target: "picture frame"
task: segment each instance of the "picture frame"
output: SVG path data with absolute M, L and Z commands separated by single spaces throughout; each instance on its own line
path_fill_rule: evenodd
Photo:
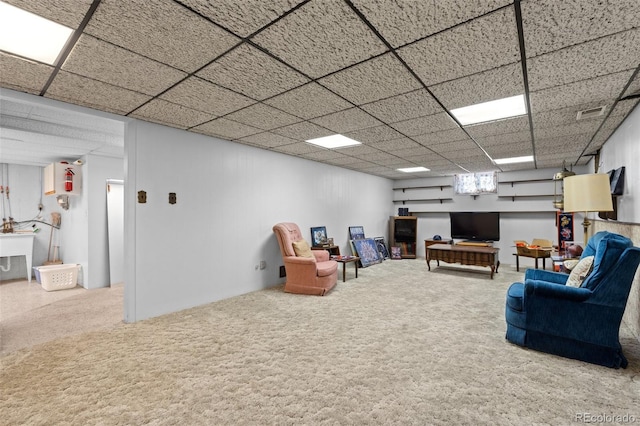
M 327 234 L 325 226 L 320 226 L 316 227 L 311 227 L 311 236 L 312 246 L 321 246 L 327 244 Z
M 398 260 L 402 259 L 401 254 L 401 247 L 397 246 L 392 246 L 391 249 L 391 259 Z
M 366 238 L 365 237 L 363 226 L 351 226 L 350 225 L 349 230 L 350 239 L 354 240 L 358 240 Z
M 366 267 L 382 262 L 375 241 L 371 238 L 365 238 L 361 239 L 353 240 L 353 242 L 357 255 L 360 259 L 362 267 Z
M 374 240 L 376 244 L 378 251 L 379 252 L 382 259 L 389 259 L 390 257 L 389 252 L 386 246 L 384 239 L 384 237 L 375 237 Z
M 556 221 L 557 225 L 558 237 L 558 246 L 560 250 L 565 249 L 565 246 L 568 241 L 575 241 L 574 230 L 574 220 L 573 213 L 558 212 Z

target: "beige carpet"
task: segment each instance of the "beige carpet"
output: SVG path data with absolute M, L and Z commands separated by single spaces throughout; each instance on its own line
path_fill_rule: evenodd
M 35 282 L 18 281 L 0 284 L 0 356 L 62 337 L 76 335 L 90 331 L 111 329 L 122 324 L 123 314 L 123 294 L 124 286 L 120 284 L 112 287 L 88 290 L 78 286 L 72 289 L 48 292 Z
M 0 407 L 2 424 L 136 425 L 337 424 L 417 424 L 511 425 L 516 424 L 574 425 L 579 416 L 633 416 L 640 422 L 640 344 L 624 327 L 620 337 L 630 364 L 627 369 L 616 370 L 519 348 L 505 341 L 504 301 L 507 285 L 523 276 L 505 265 L 493 281 L 485 273 L 461 272 L 443 268 L 428 273 L 424 260 L 387 261 L 361 270 L 357 280 L 351 275 L 325 297 L 290 295 L 277 288 L 257 292 L 143 322 L 63 338 L 2 356 Z

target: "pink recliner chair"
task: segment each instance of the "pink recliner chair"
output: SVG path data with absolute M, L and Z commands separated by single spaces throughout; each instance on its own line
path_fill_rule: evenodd
M 294 223 L 278 223 L 272 227 L 280 246 L 286 270 L 286 281 L 284 291 L 292 293 L 319 295 L 324 295 L 337 284 L 337 271 L 338 265 L 336 261 L 330 260 L 329 253 L 325 250 L 306 250 L 306 255 L 312 257 L 304 257 L 305 253 L 300 247 L 308 246 L 305 242 L 298 226 Z M 295 250 L 299 251 L 298 256 Z

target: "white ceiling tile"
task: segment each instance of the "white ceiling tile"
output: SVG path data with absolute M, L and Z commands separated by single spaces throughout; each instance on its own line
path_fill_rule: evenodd
M 497 145 L 493 146 L 485 147 L 485 149 L 490 156 L 494 159 L 510 158 L 517 157 L 533 155 L 532 147 L 530 143 L 515 143 L 508 146 Z
M 277 18 L 304 0 L 271 0 L 265 2 L 230 0 L 217 0 L 214 2 L 198 0 L 181 0 L 181 2 L 202 14 L 218 24 L 226 28 L 240 36 L 245 37 L 260 29 L 271 21 Z
M 563 85 L 577 81 L 603 76 L 620 71 L 634 69 L 638 66 L 638 58 L 640 58 L 640 28 L 638 28 L 563 49 L 529 59 L 527 63 L 529 70 L 529 86 L 532 91 Z
M 87 35 L 82 35 L 63 65 L 63 69 L 70 72 L 117 86 L 151 95 L 156 95 L 187 76 L 184 72 L 113 45 Z
M 324 162 L 335 165 L 342 166 L 350 165 L 351 164 L 362 163 L 362 161 L 355 157 L 347 155 L 341 154 L 341 156 L 340 157 L 332 158 L 325 160 Z M 371 163 L 366 163 L 369 164 Z
M 327 149 L 323 149 L 325 150 L 317 151 L 305 154 L 304 157 L 308 159 L 325 162 L 329 160 L 335 160 L 344 157 L 344 154 L 339 153 L 334 150 Z
M 330 135 L 336 133 L 325 128 L 309 122 L 300 122 L 273 130 L 274 133 L 298 140 L 307 140 Z
M 407 136 L 413 136 L 436 132 L 441 130 L 456 129 L 460 127 L 453 121 L 449 115 L 445 113 L 432 114 L 434 115 L 425 116 L 393 123 L 390 125 L 395 129 Z
M 358 108 L 352 108 L 350 109 L 331 114 L 311 120 L 313 123 L 331 130 L 337 133 L 344 134 L 344 133 L 381 125 L 382 123 L 365 112 L 364 112 Z
M 192 131 L 228 140 L 235 140 L 246 136 L 263 132 L 261 129 L 224 118 L 219 118 L 195 127 L 191 129 Z
M 423 146 L 416 147 L 406 148 L 394 150 L 394 154 L 401 158 L 405 158 L 409 160 L 414 158 L 427 157 L 436 155 L 434 151 L 428 148 Z
M 474 18 L 511 3 L 511 0 L 486 0 L 470 2 L 465 0 L 450 0 L 434 2 L 410 0 L 397 0 L 392 2 L 383 0 L 353 0 L 355 5 L 376 28 L 380 31 L 382 35 L 392 46 L 397 47 L 462 23 Z
M 244 137 L 236 140 L 242 142 L 249 142 L 257 146 L 267 148 L 271 148 L 284 145 L 290 145 L 299 142 L 299 141 L 280 135 L 269 132 L 264 132 Z
M 0 52 L 0 85 L 3 87 L 34 94 L 39 94 L 44 87 L 51 74 L 53 71 L 53 67 L 46 65 L 20 59 L 16 57 Z
M 377 118 L 385 122 L 396 122 L 427 115 L 431 115 L 442 111 L 441 107 L 426 89 L 419 89 L 414 91 L 391 97 L 370 103 L 362 105 L 361 108 L 375 116 Z
M 285 112 L 276 109 L 270 106 L 262 104 L 256 104 L 227 115 L 226 118 L 242 123 L 260 128 L 264 130 L 269 130 L 289 125 L 301 121 L 300 119 Z
M 311 1 L 255 36 L 252 40 L 294 67 L 309 76 L 317 78 L 384 52 L 387 48 L 342 0 L 325 0 L 321 1 Z
M 430 88 L 435 97 L 439 99 L 447 109 L 452 109 L 472 105 L 483 102 L 524 94 L 525 90 L 523 79 L 522 64 L 518 62 L 499 67 L 432 86 Z
M 636 27 L 640 21 L 640 9 L 636 0 L 591 1 L 577 0 L 528 0 L 522 2 L 522 13 L 527 57 L 532 57 L 551 51 Z
M 131 117 L 184 129 L 196 126 L 207 121 L 212 120 L 216 116 L 189 108 L 160 99 L 155 99 L 140 107 L 130 114 Z
M 226 89 L 196 77 L 190 77 L 161 95 L 161 98 L 174 103 L 194 109 L 216 115 L 221 116 L 256 103 L 252 99 Z
M 306 83 L 309 79 L 257 49 L 244 43 L 198 72 L 198 76 L 212 82 L 245 95 L 256 100 L 262 100 Z
M 464 24 L 442 32 L 421 41 L 398 50 L 399 54 L 418 75 L 427 86 L 454 79 L 500 66 L 519 61 L 520 59 L 515 18 L 512 8 L 507 8 L 492 13 Z
M 392 54 L 387 54 L 354 66 L 319 80 L 321 84 L 338 93 L 355 104 L 363 104 L 415 90 L 423 87 Z
M 467 138 L 468 139 L 455 141 L 445 143 L 435 144 L 429 146 L 432 150 L 449 158 L 451 154 L 448 154 L 454 151 L 466 151 L 470 155 L 474 155 L 474 151 L 478 150 L 481 152 L 477 145 L 471 140 Z
M 465 126 L 465 130 L 474 138 L 481 138 L 494 135 L 516 133 L 516 132 L 529 131 L 529 120 L 528 116 L 521 116 L 512 118 L 473 125 Z
M 159 0 L 125 2 L 118 0 L 102 0 L 86 28 L 86 33 L 187 72 L 192 72 L 206 64 L 239 42 L 238 38 L 230 34 L 175 2 Z
M 44 96 L 71 103 L 123 115 L 127 114 L 151 98 L 150 96 L 73 74 L 64 71 L 60 71 Z
M 292 155 L 302 155 L 318 151 L 319 147 L 310 144 L 305 142 L 295 142 L 297 143 L 287 145 L 277 146 L 271 149 L 274 151 L 280 152 Z
M 356 157 L 367 154 L 374 154 L 380 151 L 370 146 L 364 145 L 356 145 L 358 146 L 353 146 L 341 148 L 338 149 L 340 152 L 346 155 L 350 155 Z
M 577 115 L 578 111 L 585 110 L 602 106 L 603 104 L 593 103 L 591 104 L 585 104 L 554 110 L 537 112 L 532 114 L 534 129 L 536 133 L 541 129 L 552 128 L 556 131 L 587 123 L 587 126 L 591 127 L 599 125 L 609 112 L 610 106 L 606 108 L 603 115 L 595 117 L 577 120 Z
M 514 144 L 519 144 L 524 143 L 531 147 L 531 132 L 528 130 L 519 132 L 511 133 L 506 133 L 502 134 L 483 137 L 478 137 L 474 138 L 482 147 L 486 148 L 496 146 L 508 146 Z
M 359 158 L 363 159 L 363 160 L 372 162 L 378 164 L 383 164 L 386 162 L 393 162 L 398 160 L 398 157 L 392 154 L 384 152 L 378 151 L 373 153 L 363 154 L 359 155 Z
M 353 107 L 350 103 L 326 89 L 316 83 L 310 83 L 287 92 L 281 95 L 266 100 L 265 103 L 299 117 L 306 119 L 310 119 Z
M 458 128 L 453 128 L 455 129 L 444 130 L 426 134 L 414 136 L 413 139 L 418 142 L 424 146 L 430 147 L 433 145 L 441 144 L 450 142 L 470 140 L 468 136 L 462 129 Z
M 564 108 L 570 106 L 602 101 L 606 103 L 617 98 L 620 93 L 622 87 L 626 84 L 634 70 L 629 70 L 595 78 L 532 92 L 530 96 L 532 113 Z
M 384 125 L 382 126 L 377 126 L 345 133 L 344 135 L 357 141 L 367 144 L 389 140 L 402 138 L 404 136 L 389 126 Z
M 403 137 L 402 138 L 390 140 L 386 140 L 381 142 L 368 143 L 368 145 L 374 148 L 389 152 L 395 153 L 395 151 L 401 149 L 406 149 L 417 148 L 421 145 L 409 138 Z

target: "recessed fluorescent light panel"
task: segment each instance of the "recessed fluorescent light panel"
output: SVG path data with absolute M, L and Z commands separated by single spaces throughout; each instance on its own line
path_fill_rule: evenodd
M 491 101 L 451 110 L 451 112 L 462 125 L 468 125 L 492 121 L 519 116 L 527 113 L 524 99 L 524 95 L 518 95 L 512 97 Z
M 421 167 L 400 168 L 396 170 L 407 173 L 423 172 L 430 171 L 430 169 L 423 167 L 419 166 Z
M 306 142 L 326 148 L 331 149 L 346 147 L 351 146 L 359 145 L 362 143 L 339 134 L 334 135 L 306 140 Z
M 73 31 L 72 29 L 0 1 L 0 50 L 38 61 L 53 65 Z
M 523 156 L 519 157 L 515 157 L 498 159 L 494 159 L 495 164 L 501 165 L 504 164 L 512 164 L 528 162 L 533 162 L 534 159 L 533 156 Z

